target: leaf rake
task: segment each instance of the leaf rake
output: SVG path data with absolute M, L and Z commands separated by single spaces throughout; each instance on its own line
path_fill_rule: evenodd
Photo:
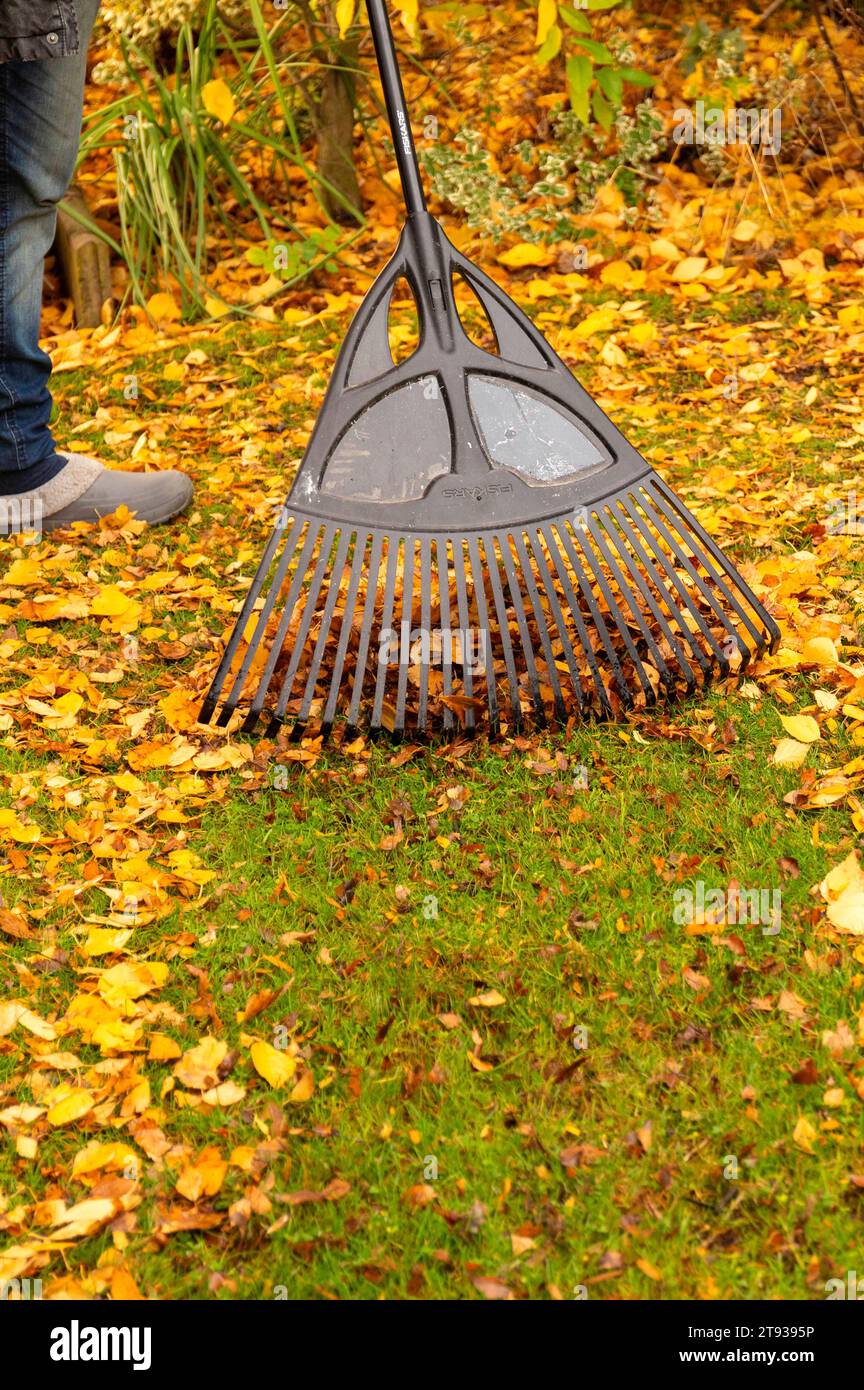
M 608 717 L 704 686 L 711 677 L 737 673 L 780 637 L 776 625 L 747 583 L 681 501 L 612 424 L 530 321 L 498 286 L 454 247 L 427 210 L 385 0 L 368 0 L 368 10 L 408 214 L 395 255 L 369 292 L 349 329 L 305 456 L 202 707 L 200 720 L 227 726 L 239 710 L 245 732 L 330 732 L 335 722 L 399 736 L 523 727 L 590 713 Z M 406 361 L 396 362 L 390 344 L 391 302 L 405 281 L 416 305 L 420 343 Z M 457 301 L 467 290 L 495 340 L 490 351 L 470 337 Z

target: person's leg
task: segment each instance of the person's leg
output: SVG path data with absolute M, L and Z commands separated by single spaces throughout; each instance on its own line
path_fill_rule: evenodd
M 46 530 L 110 515 L 123 504 L 140 519 L 154 524 L 171 519 L 187 507 L 194 491 L 186 475 L 172 470 L 149 473 L 113 472 L 92 458 L 58 450 L 49 426 L 52 404 L 49 386 L 51 362 L 39 345 L 44 258 L 54 239 L 57 206 L 74 172 L 80 138 L 87 47 L 100 0 L 78 0 L 81 47 L 79 56 L 0 64 L 0 536 L 21 531 Z
M 58 202 L 67 190 L 76 163 L 81 127 L 87 48 L 99 0 L 79 0 L 81 46 L 78 56 L 0 64 L 0 495 L 17 494 L 43 485 L 62 470 L 66 461 L 58 455 L 49 426 L 52 404 L 49 388 L 51 361 L 39 346 L 44 259 L 54 240 Z

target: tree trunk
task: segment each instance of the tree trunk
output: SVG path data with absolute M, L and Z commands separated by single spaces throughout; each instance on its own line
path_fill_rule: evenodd
M 322 197 L 328 212 L 335 220 L 346 222 L 359 220 L 351 209 L 361 210 L 361 196 L 354 160 L 354 96 L 352 75 L 341 69 L 328 68 L 324 70 L 322 92 L 314 112 L 314 116 L 318 145 L 318 172 L 333 188 L 322 187 Z M 347 45 L 343 52 L 343 60 L 347 65 L 351 57 Z

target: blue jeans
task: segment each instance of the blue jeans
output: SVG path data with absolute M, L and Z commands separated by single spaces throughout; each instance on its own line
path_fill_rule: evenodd
M 0 63 L 0 496 L 25 491 L 45 483 L 63 467 L 49 425 L 53 402 L 48 386 L 51 370 L 50 358 L 39 347 L 44 259 L 54 241 L 57 204 L 66 191 L 75 168 L 80 138 L 87 46 L 100 0 L 80 0 L 81 47 L 78 56 Z

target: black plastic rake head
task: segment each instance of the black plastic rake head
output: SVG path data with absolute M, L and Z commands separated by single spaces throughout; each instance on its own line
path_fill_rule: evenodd
M 306 454 L 202 708 L 201 719 L 228 725 L 239 708 L 251 733 L 264 715 L 270 736 L 282 726 L 329 731 L 336 720 L 400 735 L 507 727 L 591 712 L 607 716 L 703 685 L 714 674 L 734 673 L 776 640 L 779 630 L 745 581 L 680 501 L 617 430 L 510 298 L 452 245 L 425 206 L 384 0 L 369 0 L 368 6 L 409 214 L 395 256 L 372 288 L 350 327 Z M 399 364 L 390 348 L 389 323 L 394 290 L 406 280 L 417 307 L 420 344 Z M 455 297 L 459 281 L 472 291 L 494 337 L 495 351 L 482 349 L 467 333 Z

